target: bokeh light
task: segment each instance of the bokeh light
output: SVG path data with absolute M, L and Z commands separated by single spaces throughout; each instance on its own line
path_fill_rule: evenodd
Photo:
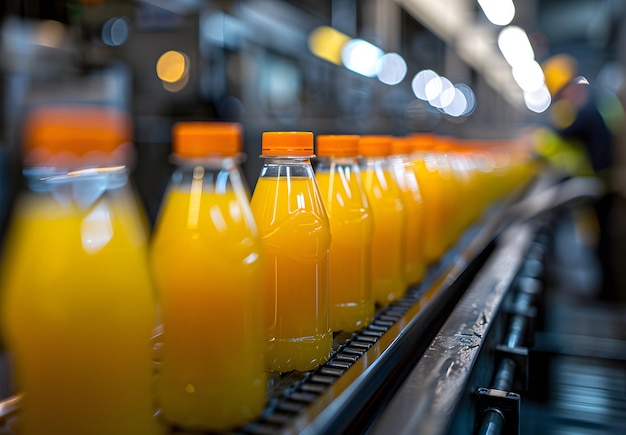
M 473 91 L 470 86 L 464 83 L 460 83 L 455 85 L 455 87 L 458 91 L 462 93 L 465 98 L 466 102 L 466 108 L 464 112 L 459 116 L 467 116 L 471 114 L 475 110 L 476 104 L 476 97 Z
M 353 39 L 345 44 L 342 50 L 342 61 L 345 67 L 354 72 L 367 77 L 374 77 L 377 73 L 377 66 L 379 58 L 384 54 L 382 50 L 374 45 L 362 39 Z
M 430 100 L 426 94 L 426 87 L 431 80 L 439 78 L 439 75 L 435 71 L 428 69 L 418 72 L 413 78 L 411 83 L 412 89 L 416 97 L 422 100 L 426 101 Z
M 526 92 L 532 92 L 538 89 L 545 84 L 545 79 L 543 71 L 538 63 L 535 60 L 521 64 L 519 64 L 512 68 L 512 73 L 515 80 L 522 90 Z
M 156 72 L 158 77 L 162 82 L 165 89 L 171 92 L 176 92 L 185 87 L 189 79 L 189 61 L 187 56 L 181 52 L 172 50 L 164 53 L 159 57 L 156 66 Z
M 127 41 L 129 34 L 129 25 L 127 19 L 123 17 L 113 17 L 106 21 L 102 28 L 102 32 L 101 37 L 104 44 L 110 46 L 121 46 Z
M 432 70 L 427 69 L 419 72 L 413 77 L 411 85 L 414 93 L 417 98 L 428 102 L 431 106 L 448 115 L 454 117 L 468 116 L 473 112 L 476 106 L 476 98 L 474 93 L 468 85 L 463 83 L 453 85 L 451 81 Z
M 488 20 L 493 24 L 502 26 L 507 25 L 512 22 L 512 21 L 515 16 L 515 7 L 512 0 L 477 0 L 480 6 Z
M 50 20 L 43 20 L 38 26 L 36 34 L 36 43 L 43 46 L 54 48 L 61 46 L 66 30 L 64 25 L 58 21 Z
M 341 64 L 341 55 L 343 47 L 350 39 L 347 35 L 331 27 L 325 26 L 320 26 L 312 31 L 309 36 L 308 41 L 309 48 L 314 55 L 327 61 L 339 65 Z
M 441 109 L 452 103 L 455 95 L 455 89 L 452 83 L 446 78 L 440 76 L 429 81 L 426 87 L 426 93 L 429 103 L 434 107 Z
M 467 101 L 463 92 L 461 92 L 458 88 L 454 87 L 454 93 L 452 101 L 446 106 L 442 108 L 443 112 L 449 115 L 454 117 L 458 117 L 462 115 L 466 112 L 467 108 Z
M 514 67 L 521 64 L 533 61 L 535 59 L 535 55 L 526 32 L 518 26 L 509 26 L 501 30 L 498 36 L 498 46 L 504 57 L 511 67 Z
M 379 58 L 377 66 L 377 75 L 379 80 L 384 83 L 390 85 L 395 85 L 401 82 L 405 77 L 407 73 L 407 63 L 398 53 L 388 53 Z
M 536 113 L 541 113 L 548 109 L 551 103 L 551 99 L 550 92 L 545 84 L 537 90 L 530 92 L 524 92 L 524 101 L 527 108 L 532 111 Z

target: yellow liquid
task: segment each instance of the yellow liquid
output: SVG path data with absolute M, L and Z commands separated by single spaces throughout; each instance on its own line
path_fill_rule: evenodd
M 449 245 L 454 233 L 450 220 L 455 211 L 453 202 L 451 184 L 452 175 L 450 170 L 446 171 L 445 167 L 441 169 L 433 156 L 426 156 L 422 158 L 417 158 L 413 160 L 415 173 L 420 187 L 425 209 L 423 233 L 423 251 L 425 260 L 428 264 L 437 263 Z
M 157 399 L 165 420 L 183 427 L 222 430 L 242 424 L 256 417 L 264 408 L 266 387 L 264 356 L 265 339 L 261 312 L 262 290 L 259 283 L 263 275 L 261 260 L 261 243 L 255 227 L 245 194 L 236 195 L 232 188 L 218 195 L 204 187 L 200 178 L 200 190 L 177 187 L 168 190 L 155 231 L 151 252 L 154 277 L 161 296 L 163 327 L 162 363 L 157 383 Z
M 466 211 L 463 215 L 462 224 L 462 229 L 466 228 L 478 220 L 482 213 L 483 193 L 479 185 L 478 170 L 477 171 L 475 160 L 471 154 L 467 152 L 464 152 L 459 155 L 466 162 L 462 178 L 466 181 L 463 185 L 463 192 L 459 195 L 465 198 L 464 207 Z
M 374 301 L 372 296 L 370 270 L 372 237 L 374 225 L 365 194 L 356 173 L 352 172 L 349 166 L 339 165 L 331 172 L 317 172 L 316 177 L 329 218 L 332 239 L 330 248 L 329 315 L 330 328 L 334 331 L 355 331 L 369 324 L 374 314 Z
M 313 179 L 302 177 L 260 177 L 250 203 L 265 247 L 265 297 L 264 301 L 267 338 L 266 364 L 271 371 L 285 372 L 293 370 L 306 371 L 313 369 L 328 359 L 332 345 L 332 333 L 328 325 L 328 262 L 330 243 L 330 231 L 327 217 Z
M 396 177 L 401 193 L 405 207 L 406 225 L 406 234 L 404 246 L 405 258 L 405 264 L 404 271 L 406 280 L 408 284 L 417 284 L 422 280 L 425 273 L 426 265 L 423 250 L 424 205 L 419 185 L 413 167 L 412 163 L 396 160 L 394 164 L 398 165 L 396 168 Z
M 375 301 L 383 306 L 400 299 L 404 295 L 406 288 L 406 283 L 404 275 L 404 246 L 406 234 L 405 208 L 401 196 L 401 192 L 391 172 L 381 167 L 376 168 L 367 166 L 362 172 L 364 187 L 371 206 L 375 224 L 372 245 L 371 271 L 372 275 L 372 292 Z
M 468 164 L 463 156 L 453 151 L 448 153 L 448 159 L 452 173 L 453 184 L 451 188 L 455 189 L 455 202 L 450 223 L 451 229 L 451 238 L 448 244 L 453 245 L 457 241 L 465 229 L 470 223 L 478 200 L 472 191 L 471 176 Z
M 147 263 L 146 237 L 141 219 L 137 215 L 136 202 L 131 193 L 123 188 L 107 193 L 85 210 L 74 203 L 60 203 L 50 195 L 26 194 L 17 204 L 6 247 L 2 275 L 2 316 L 4 337 L 14 357 L 17 391 L 25 393 L 18 415 L 18 427 L 20 435 L 62 434 L 66 435 L 155 434 L 160 432 L 153 414 L 151 333 L 155 325 L 156 306 Z

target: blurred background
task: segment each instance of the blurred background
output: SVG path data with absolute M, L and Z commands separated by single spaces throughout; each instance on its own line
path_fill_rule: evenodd
M 261 132 L 271 130 L 307 130 L 318 134 L 339 133 L 400 135 L 423 131 L 471 139 L 512 138 L 531 126 L 550 125 L 551 94 L 548 86 L 564 77 L 582 76 L 612 99 L 624 99 L 624 58 L 626 51 L 625 2 L 621 0 L 527 0 L 523 1 L 427 0 L 255 0 L 233 1 L 181 0 L 6 0 L 2 3 L 1 52 L 2 103 L 0 121 L 1 176 L 0 209 L 4 223 L 19 181 L 19 141 L 21 116 L 25 109 L 41 103 L 83 101 L 126 107 L 133 119 L 137 158 L 134 177 L 150 218 L 154 220 L 169 172 L 170 134 L 172 123 L 183 120 L 218 120 L 243 122 L 247 160 L 244 168 L 252 189 L 258 173 Z M 538 66 L 556 55 L 570 56 L 576 63 L 573 68 L 555 65 L 552 78 Z M 439 89 L 425 89 L 432 77 L 439 76 Z
M 243 171 L 252 190 L 260 169 L 261 134 L 265 131 L 306 130 L 318 134 L 387 134 L 401 136 L 422 131 L 474 141 L 512 139 L 531 132 L 538 153 L 554 164 L 563 180 L 576 175 L 597 175 L 611 191 L 610 222 L 594 222 L 593 216 L 610 216 L 595 204 L 566 211 L 554 229 L 555 247 L 549 265 L 554 300 L 546 317 L 546 331 L 577 342 L 579 336 L 592 337 L 584 361 L 561 360 L 553 366 L 561 389 L 571 372 L 575 388 L 560 391 L 567 399 L 547 405 L 539 400 L 525 402 L 523 433 L 623 433 L 626 413 L 626 378 L 624 348 L 626 341 L 626 273 L 620 263 L 626 242 L 626 150 L 624 104 L 626 100 L 626 0 L 139 0 L 3 0 L 0 9 L 0 230 L 3 234 L 16 194 L 22 186 L 21 124 L 25 111 L 42 104 L 78 102 L 112 106 L 126 110 L 133 122 L 135 158 L 132 179 L 153 224 L 170 174 L 171 130 L 174 122 L 196 120 L 235 121 L 243 123 L 246 158 Z M 599 260 L 616 265 L 611 297 L 597 301 L 598 264 L 592 253 L 599 248 L 611 258 Z M 610 358 L 594 360 L 599 339 L 607 340 Z M 613 243 L 607 248 L 595 239 L 599 224 Z M 597 157 L 573 152 L 577 145 L 586 150 L 603 150 Z M 546 356 L 561 344 L 555 342 L 544 352 Z

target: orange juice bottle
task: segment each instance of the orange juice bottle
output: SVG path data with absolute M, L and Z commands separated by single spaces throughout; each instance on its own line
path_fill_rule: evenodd
M 17 391 L 23 394 L 16 427 L 21 435 L 59 434 L 69 435 L 156 434 L 161 431 L 154 417 L 152 386 L 153 370 L 151 338 L 157 311 L 147 258 L 147 236 L 136 198 L 128 183 L 128 142 L 130 126 L 126 115 L 105 107 L 67 105 L 34 109 L 27 114 L 24 131 L 25 169 L 29 190 L 20 196 L 14 210 L 5 248 L 1 274 L 2 300 L 1 308 L 2 330 L 6 344 L 13 357 Z
M 493 196 L 492 193 L 493 188 L 492 175 L 495 165 L 492 157 L 484 142 L 480 141 L 476 141 L 472 148 L 472 155 L 476 171 L 476 179 L 477 189 L 480 193 L 477 199 L 480 210 L 476 212 L 477 217 L 481 216 L 487 208 Z
M 429 135 L 412 135 L 410 139 L 413 145 L 412 159 L 416 176 L 420 187 L 425 207 L 423 241 L 424 257 L 428 265 L 435 263 L 442 257 L 452 238 L 452 228 L 450 222 L 454 212 L 454 200 L 452 187 L 453 181 L 452 171 L 444 154 L 436 150 L 437 142 L 435 138 Z
M 329 219 L 332 238 L 330 252 L 329 287 L 329 314 L 330 328 L 334 331 L 355 331 L 364 327 L 371 321 L 374 313 L 374 301 L 372 295 L 370 270 L 372 237 L 374 226 L 372 215 L 364 190 L 356 158 L 358 151 L 358 136 L 348 135 L 319 135 L 317 139 L 317 155 L 319 159 L 315 174 Z
M 446 141 L 448 139 L 440 138 L 432 151 L 439 176 L 443 184 L 444 194 L 442 198 L 444 206 L 443 225 L 440 226 L 442 244 L 441 245 L 441 252 L 437 252 L 436 256 L 440 259 L 447 249 L 451 247 L 456 241 L 458 236 L 458 215 L 463 212 L 466 198 L 462 198 L 459 182 L 455 175 L 455 169 L 452 164 L 453 159 L 451 151 Z
M 439 151 L 443 153 L 452 173 L 452 187 L 455 201 L 452 210 L 450 221 L 450 239 L 447 246 L 455 244 L 469 223 L 473 212 L 474 203 L 478 200 L 471 190 L 470 170 L 469 163 L 463 154 L 459 150 L 459 140 L 455 138 L 446 138 Z
M 165 195 L 155 227 L 151 248 L 151 263 L 156 284 L 160 294 L 163 328 L 161 365 L 157 383 L 157 398 L 164 420 L 183 428 L 221 431 L 240 425 L 256 417 L 264 408 L 266 387 L 264 355 L 265 340 L 261 310 L 262 292 L 259 282 L 263 276 L 261 241 L 249 205 L 249 196 L 239 165 L 242 136 L 240 124 L 231 123 L 184 122 L 175 124 L 173 131 L 173 161 L 177 165 Z
M 475 155 L 470 141 L 465 140 L 455 146 L 456 155 L 460 161 L 461 170 L 463 171 L 466 182 L 464 195 L 467 197 L 465 205 L 466 213 L 464 212 L 463 229 L 472 224 L 481 216 L 483 197 L 483 192 L 479 185 L 479 177 Z
M 372 243 L 372 260 L 371 264 L 372 282 L 372 290 L 375 301 L 383 306 L 400 299 L 404 295 L 406 288 L 404 255 L 405 256 L 406 221 L 405 210 L 400 189 L 394 177 L 390 162 L 387 158 L 391 152 L 392 137 L 388 136 L 362 136 L 359 141 L 359 153 L 362 157 L 361 166 L 363 177 L 364 188 L 372 209 L 375 225 Z
M 423 251 L 423 234 L 424 204 L 412 161 L 410 157 L 412 150 L 412 145 L 408 138 L 395 138 L 392 143 L 391 152 L 391 160 L 396 180 L 404 201 L 406 221 L 406 236 L 404 240 L 405 263 L 404 268 L 405 277 L 408 284 L 416 284 L 420 282 L 425 274 L 426 266 Z
M 310 160 L 313 155 L 313 134 L 309 132 L 264 132 L 262 140 L 262 156 L 265 160 L 251 200 L 251 205 L 262 239 L 265 250 L 264 306 L 267 338 L 266 361 L 269 369 L 278 372 L 311 370 L 328 360 L 332 345 L 332 335 L 328 321 L 328 273 L 331 236 L 329 222 L 314 175 Z

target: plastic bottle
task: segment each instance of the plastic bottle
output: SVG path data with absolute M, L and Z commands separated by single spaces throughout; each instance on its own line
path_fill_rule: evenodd
M 456 166 L 460 164 L 463 176 L 468 183 L 464 185 L 465 191 L 461 194 L 466 197 L 465 204 L 466 209 L 463 229 L 467 228 L 475 223 L 482 213 L 483 193 L 478 184 L 478 171 L 476 161 L 475 154 L 472 148 L 471 140 L 466 139 L 457 141 L 455 148 L 455 156 L 460 160 L 455 163 Z
M 391 163 L 394 170 L 395 177 L 401 192 L 405 208 L 406 224 L 406 236 L 404 240 L 405 261 L 404 272 L 407 283 L 412 285 L 417 284 L 423 279 L 426 268 L 426 263 L 424 258 L 423 245 L 424 203 L 410 155 L 413 148 L 409 138 L 393 138 L 391 149 Z
M 310 161 L 313 156 L 313 134 L 309 132 L 263 132 L 262 155 L 264 162 L 251 201 L 251 206 L 265 247 L 265 317 L 268 342 L 266 353 L 266 362 L 269 369 L 276 372 L 301 371 L 311 370 L 328 359 L 332 345 L 332 334 L 328 322 L 328 278 L 329 252 L 331 239 L 328 219 Z
M 438 150 L 438 140 L 432 135 L 425 134 L 423 135 L 411 135 L 410 139 L 413 145 L 412 161 L 425 205 L 423 251 L 427 264 L 432 264 L 439 261 L 451 243 L 455 230 L 451 224 L 454 214 L 457 210 L 455 199 L 456 194 L 452 170 L 445 154 Z
M 460 140 L 452 137 L 441 137 L 437 151 L 441 154 L 448 166 L 452 175 L 451 180 L 450 188 L 453 192 L 449 196 L 454 199 L 454 203 L 451 207 L 452 211 L 449 220 L 449 235 L 448 248 L 456 244 L 465 229 L 469 224 L 475 203 L 478 199 L 471 190 L 471 185 L 469 164 L 464 156 L 460 153 L 459 144 Z
M 334 331 L 347 331 L 352 332 L 362 328 L 370 322 L 374 313 L 374 302 L 371 289 L 371 245 L 374 226 L 373 218 L 363 186 L 357 159 L 359 137 L 354 135 L 319 135 L 317 139 L 317 155 L 319 160 L 315 173 L 329 219 L 332 238 L 330 251 L 329 312 L 330 327 Z
M 163 329 L 160 372 L 157 380 L 158 403 L 165 420 L 180 427 L 218 431 L 230 429 L 257 417 L 264 407 L 266 387 L 264 356 L 265 341 L 261 311 L 262 289 L 259 284 L 263 276 L 261 241 L 249 205 L 249 196 L 239 165 L 242 136 L 241 125 L 232 123 L 185 122 L 173 125 L 173 162 L 177 164 L 162 203 L 151 246 L 151 266 L 161 298 Z
M 396 182 L 390 162 L 388 158 L 391 152 L 392 137 L 388 136 L 362 136 L 359 141 L 359 153 L 362 157 L 361 166 L 364 188 L 372 209 L 375 225 L 372 243 L 372 290 L 375 301 L 383 306 L 400 299 L 406 291 L 406 282 L 404 274 L 404 267 L 406 228 L 405 208 L 400 189 Z
M 110 108 L 85 105 L 34 108 L 27 114 L 23 136 L 25 159 L 24 173 L 28 182 L 28 191 L 22 193 L 15 207 L 8 233 L 2 267 L 2 330 L 15 367 L 17 392 L 23 393 L 16 427 L 21 435 L 62 434 L 66 435 L 155 434 L 161 432 L 154 415 L 152 390 L 153 372 L 151 335 L 156 322 L 156 306 L 147 259 L 147 236 L 137 200 L 128 182 L 130 124 L 126 115 Z

